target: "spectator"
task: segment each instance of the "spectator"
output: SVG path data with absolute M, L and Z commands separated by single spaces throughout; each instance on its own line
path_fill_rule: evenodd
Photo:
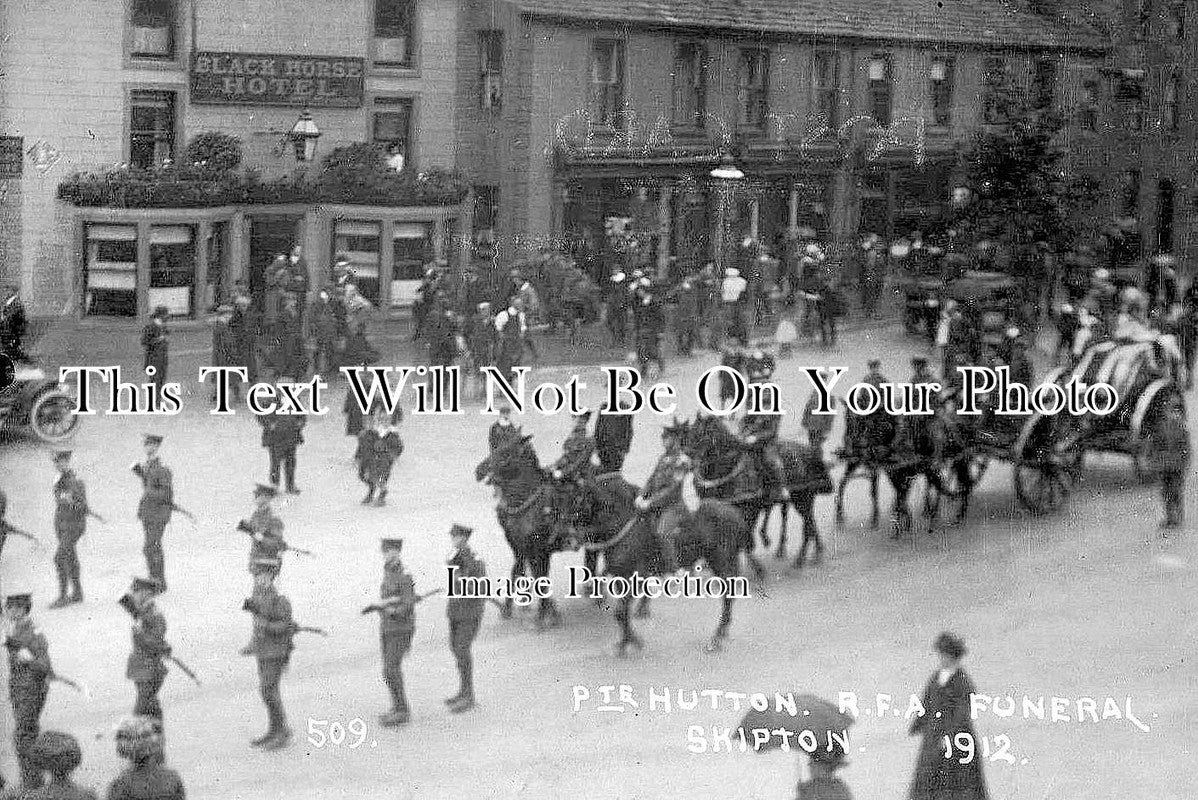
M 80 766 L 82 759 L 81 747 L 75 737 L 65 733 L 49 730 L 41 732 L 33 746 L 32 757 L 39 768 L 51 775 L 50 783 L 40 788 L 29 790 L 20 795 L 21 800 L 96 800 L 96 795 L 94 791 L 77 786 L 71 779 L 72 773 Z
M 241 291 L 235 294 L 232 313 L 228 324 L 232 341 L 234 365 L 246 367 L 249 383 L 257 382 L 258 376 L 256 350 L 256 340 L 258 325 L 257 315 L 252 309 L 252 302 L 248 293 Z
M 212 351 L 210 365 L 217 367 L 238 366 L 238 351 L 236 339 L 231 326 L 233 315 L 233 307 L 226 305 L 222 305 L 216 309 L 216 314 L 213 319 L 212 328 Z M 211 398 L 214 403 L 217 398 L 217 376 L 212 376 L 212 388 Z M 234 398 L 240 398 L 240 382 L 230 382 Z
M 678 353 L 685 357 L 690 357 L 698 340 L 700 314 L 699 307 L 700 303 L 699 288 L 694 277 L 687 274 L 669 294 L 675 302 L 675 316 L 674 323 Z
M 147 371 L 152 367 L 155 371 L 152 380 L 160 393 L 166 380 L 168 364 L 168 340 L 169 332 L 166 326 L 169 310 L 164 306 L 158 306 L 154 310 L 150 321 L 143 330 L 141 338 L 141 344 L 144 350 L 144 365 Z
M 743 302 L 748 285 L 747 281 L 740 275 L 740 271 L 736 268 L 727 268 L 721 287 L 722 312 L 726 336 L 734 339 L 742 346 L 748 346 L 748 331 L 743 306 Z
M 156 720 L 144 717 L 133 717 L 122 722 L 116 734 L 117 754 L 130 762 L 128 768 L 110 784 L 106 800 L 185 800 L 184 786 L 178 773 L 164 765 L 164 752 L 161 728 Z
M 338 321 L 332 297 L 333 288 L 327 286 L 320 290 L 311 305 L 308 315 L 308 319 L 314 344 L 314 370 L 317 375 L 325 375 L 339 366 L 337 357 Z

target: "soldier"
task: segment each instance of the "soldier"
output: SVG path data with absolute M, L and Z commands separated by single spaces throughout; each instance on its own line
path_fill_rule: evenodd
M 47 700 L 49 685 L 53 672 L 46 638 L 36 627 L 31 617 L 32 603 L 30 594 L 17 594 L 6 597 L 5 610 L 10 627 L 5 643 L 9 658 L 10 697 L 13 709 L 14 747 L 22 777 L 23 788 L 29 791 L 42 785 L 43 777 L 33 758 L 31 751 L 40 731 L 40 716 Z
M 1191 457 L 1189 432 L 1186 423 L 1184 406 L 1180 400 L 1175 400 L 1166 407 L 1164 414 L 1153 436 L 1153 445 L 1161 474 L 1162 495 L 1165 508 L 1165 519 L 1161 527 L 1167 529 L 1177 528 L 1182 525 L 1184 513 L 1184 482 L 1189 470 Z
M 785 470 L 775 446 L 779 426 L 781 418 L 778 414 L 754 413 L 746 413 L 741 422 L 741 444 L 744 449 L 752 454 L 763 481 L 763 488 L 771 502 L 789 502 L 789 494 L 785 478 Z
M 254 491 L 255 510 L 248 521 L 241 523 L 240 528 L 249 532 L 252 538 L 250 553 L 251 573 L 254 574 L 253 563 L 259 559 L 278 559 L 288 547 L 283 537 L 284 523 L 273 513 L 272 502 L 277 495 L 276 487 L 258 484 Z
M 291 741 L 292 733 L 287 724 L 280 691 L 281 678 L 288 665 L 293 647 L 293 640 L 297 627 L 293 619 L 290 601 L 276 590 L 275 581 L 279 571 L 278 564 L 264 560 L 256 566 L 254 574 L 254 596 L 245 602 L 244 608 L 252 614 L 254 619 L 253 650 L 257 660 L 261 696 L 267 709 L 269 724 L 267 733 L 251 741 L 251 746 L 271 751 L 285 748 Z
M 392 710 L 380 716 L 380 723 L 387 728 L 406 724 L 411 718 L 404 687 L 402 661 L 410 649 L 414 630 L 414 610 L 416 602 L 413 579 L 404 569 L 401 558 L 403 539 L 384 538 L 381 545 L 384 558 L 384 575 L 381 587 L 379 608 L 381 645 L 384 681 L 391 695 Z
M 480 578 L 485 576 L 485 567 L 475 556 L 469 547 L 468 541 L 473 529 L 454 523 L 450 531 L 453 550 L 448 560 L 453 590 L 447 604 L 450 634 L 450 645 L 456 661 L 460 684 L 458 693 L 445 701 L 452 713 L 462 713 L 475 707 L 471 646 L 480 629 L 484 608 L 484 599 L 459 597 L 463 592 L 461 579 L 469 577 Z
M 60 475 L 53 488 L 56 504 L 54 524 L 58 545 L 55 555 L 55 563 L 59 586 L 59 596 L 49 607 L 56 609 L 74 603 L 82 602 L 83 596 L 80 579 L 80 566 L 76 548 L 79 540 L 85 533 L 88 507 L 85 486 L 70 467 L 71 451 L 59 451 L 54 454 L 53 462 Z M 68 596 L 68 587 L 73 589 Z
M 263 447 L 267 449 L 269 454 L 269 475 L 271 485 L 278 488 L 282 472 L 287 494 L 299 494 L 301 490 L 295 484 L 298 446 L 304 442 L 303 428 L 306 423 L 306 415 L 294 413 L 285 414 L 274 413 L 257 417 L 263 428 L 261 442 Z
M 136 699 L 133 711 L 135 715 L 151 717 L 162 723 L 163 714 L 158 695 L 167 674 L 167 669 L 164 660 L 170 657 L 171 649 L 165 638 L 167 628 L 165 618 L 155 605 L 154 598 L 161 593 L 161 584 L 154 579 L 135 578 L 129 591 L 134 621 L 132 632 L 132 651 L 127 662 L 126 677 L 135 683 Z
M 558 480 L 575 480 L 588 477 L 592 470 L 592 459 L 595 449 L 595 442 L 586 429 L 591 416 L 590 410 L 574 415 L 574 426 L 563 446 L 563 454 L 552 467 L 553 477 Z
M 166 378 L 168 363 L 168 342 L 169 332 L 166 326 L 169 310 L 164 306 L 158 306 L 154 310 L 150 321 L 142 331 L 141 342 L 145 354 L 144 365 L 147 371 L 152 367 L 155 371 L 151 378 L 160 393 Z
M 633 434 L 633 419 L 631 413 L 615 413 L 610 410 L 606 402 L 601 405 L 595 428 L 594 437 L 601 473 L 616 473 L 620 472 L 630 448 Z M 621 403 L 620 411 L 628 411 L 625 404 Z
M 2 555 L 6 539 L 11 534 L 25 538 L 32 542 L 37 543 L 38 541 L 36 537 L 9 524 L 5 518 L 7 506 L 7 495 L 0 489 L 0 555 Z
M 511 418 L 511 407 L 505 403 L 498 408 L 499 418 L 490 426 L 488 440 L 490 452 L 493 453 L 506 445 L 518 440 L 520 436 L 518 429 L 513 424 Z
M 926 383 L 936 382 L 936 376 L 930 369 L 927 358 L 921 357 L 913 357 L 911 361 L 913 372 L 910 383 L 914 385 L 918 385 Z
M 359 439 L 359 447 L 354 456 L 359 465 L 359 477 L 368 485 L 368 493 L 361 503 L 368 504 L 372 502 L 379 507 L 385 506 L 388 489 L 387 486 L 394 462 L 403 453 L 403 445 L 397 430 L 384 410 L 377 410 L 372 421 L 373 425 L 362 432 Z
M 816 413 L 819 406 L 819 397 L 817 392 L 813 391 L 806 402 L 803 412 L 801 424 L 808 436 L 809 445 L 822 456 L 824 444 L 830 434 L 835 417 L 830 415 Z M 825 371 L 821 370 L 821 374 L 826 381 L 831 376 Z
M 726 404 L 735 399 L 737 382 L 733 376 L 728 374 L 727 370 L 737 373 L 744 373 L 747 357 L 742 348 L 734 343 L 723 348 L 721 356 L 721 366 L 727 368 L 719 373 L 719 382 L 720 400 L 722 404 Z
M 679 561 L 677 543 L 678 533 L 686 518 L 686 509 L 681 505 L 683 479 L 690 467 L 690 462 L 681 450 L 680 429 L 677 425 L 664 427 L 662 434 L 664 450 L 643 490 L 633 503 L 638 512 L 650 518 L 661 548 L 664 571 L 668 573 L 685 569 Z
M 164 437 L 147 433 L 144 438 L 145 461 L 134 465 L 133 470 L 143 481 L 143 494 L 138 507 L 138 517 L 142 523 L 145 537 L 143 551 L 150 577 L 159 584 L 159 591 L 166 592 L 164 557 L 162 545 L 165 530 L 174 509 L 173 478 L 172 471 L 161 463 L 158 453 Z

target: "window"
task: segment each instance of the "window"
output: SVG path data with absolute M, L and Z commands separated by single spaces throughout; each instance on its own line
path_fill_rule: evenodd
M 1078 111 L 1078 124 L 1083 130 L 1096 131 L 1098 123 L 1098 112 L 1100 100 L 1100 89 L 1098 81 L 1093 79 L 1088 79 L 1083 84 L 1081 101 Z
M 1161 180 L 1158 185 L 1157 226 L 1156 230 L 1157 246 L 1157 252 L 1164 253 L 1169 253 L 1173 251 L 1173 223 L 1175 204 L 1175 192 L 1173 183 L 1169 180 Z
M 208 241 L 207 264 L 207 282 L 211 288 L 211 299 L 214 306 L 223 304 L 230 289 L 229 282 L 229 236 L 231 223 L 227 221 L 218 221 L 213 223 Z
M 1137 168 L 1125 171 L 1123 183 L 1123 215 L 1131 217 L 1138 217 L 1140 187 L 1141 181 L 1141 173 Z
M 185 226 L 152 226 L 150 234 L 150 264 L 148 304 L 152 309 L 164 305 L 173 316 L 190 316 L 193 310 L 192 303 L 195 274 L 195 253 L 193 227 Z
M 500 109 L 502 104 L 503 84 L 503 32 L 498 30 L 487 30 L 479 33 L 480 69 L 480 104 L 483 109 Z
M 1178 130 L 1179 120 L 1179 104 L 1180 82 L 1178 76 L 1170 76 L 1164 85 L 1163 96 L 1162 123 L 1166 130 L 1173 132 Z
M 1008 110 L 1005 95 L 1007 88 L 1008 66 L 1006 60 L 1001 58 L 986 58 L 982 78 L 983 85 L 982 110 L 983 122 L 987 124 L 1000 124 L 1006 120 Z
M 1056 92 L 1057 66 L 1055 60 L 1050 58 L 1045 58 L 1036 61 L 1033 79 L 1033 107 L 1040 110 L 1050 109 L 1053 105 Z
M 400 304 L 414 300 L 416 284 L 422 279 L 425 271 L 425 265 L 433 261 L 435 257 L 433 243 L 433 226 L 428 223 L 396 223 L 393 227 L 392 295 L 392 304 Z M 409 282 L 406 287 L 398 284 Z
M 1151 0 L 1137 0 L 1137 8 L 1134 32 L 1134 37 L 1141 40 L 1149 38 L 1151 30 L 1151 21 L 1152 13 Z
M 840 123 L 840 82 L 839 53 L 835 51 L 816 51 L 814 55 L 813 68 L 813 79 L 814 107 L 820 119 L 833 129 L 838 128 Z
M 492 185 L 475 185 L 473 188 L 475 200 L 473 222 L 475 239 L 476 243 L 480 234 L 485 231 L 494 231 L 497 222 L 499 209 L 498 203 L 499 187 Z
M 951 123 L 955 75 L 955 61 L 951 58 L 934 58 L 931 65 L 931 89 L 933 113 L 933 124 L 942 127 L 948 127 Z
M 1184 0 L 1176 0 L 1170 5 L 1169 12 L 1169 31 L 1172 38 L 1179 41 L 1184 39 L 1186 31 L 1185 26 L 1186 6 Z
M 739 113 L 739 123 L 744 126 L 761 129 L 765 127 L 769 111 L 769 51 L 758 49 L 742 49 L 740 54 L 738 83 Z
M 174 158 L 175 148 L 175 112 L 176 96 L 174 92 L 138 91 L 130 93 L 130 132 L 129 163 L 136 168 L 147 168 L 159 165 Z
M 380 145 L 386 150 L 389 166 L 398 171 L 412 168 L 411 137 L 412 100 L 404 98 L 378 97 L 374 101 L 374 107 L 372 130 L 372 141 Z
M 379 270 L 381 255 L 381 226 L 378 222 L 341 220 L 334 224 L 334 253 L 343 254 L 349 258 L 351 272 L 355 275 L 354 282 L 363 296 L 377 304 L 379 296 Z
M 707 57 L 706 48 L 701 43 L 685 42 L 676 45 L 674 60 L 674 123 L 681 126 L 697 128 L 704 127 L 706 108 L 706 65 Z
M 374 49 L 373 60 L 378 65 L 404 67 L 411 66 L 413 61 L 413 39 L 415 15 L 415 0 L 375 0 L 374 29 Z
M 175 34 L 177 12 L 174 0 L 132 0 L 131 11 L 131 40 L 130 55 L 137 58 L 166 59 L 174 58 L 176 49 Z
M 1144 88 L 1141 82 L 1133 77 L 1121 77 L 1118 82 L 1116 89 L 1116 98 L 1121 106 L 1121 110 L 1127 121 L 1128 129 L 1132 131 L 1141 131 L 1144 127 Z
M 592 122 L 597 125 L 614 129 L 621 129 L 624 121 L 623 109 L 624 99 L 624 43 L 616 40 L 596 40 L 593 45 L 591 63 L 591 106 L 590 110 Z
M 83 313 L 89 315 L 137 316 L 136 288 L 137 284 L 137 230 L 135 226 L 85 225 L 85 289 Z
M 878 125 L 885 127 L 891 125 L 892 95 L 891 61 L 887 55 L 875 55 L 869 59 L 868 69 L 870 105 L 871 116 Z

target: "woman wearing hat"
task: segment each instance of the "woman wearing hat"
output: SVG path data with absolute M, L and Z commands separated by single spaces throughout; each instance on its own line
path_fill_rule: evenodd
M 986 800 L 988 796 L 980 758 L 965 759 L 970 748 L 962 748 L 956 739 L 959 735 L 973 743 L 976 739 L 971 721 L 970 696 L 976 689 L 961 667 L 961 661 L 966 652 L 965 644 L 955 635 L 946 632 L 937 637 L 934 646 L 940 660 L 940 668 L 929 680 L 922 699 L 923 713 L 912 722 L 910 733 L 923 736 L 915 773 L 908 794 L 909 800 Z M 951 746 L 946 757 L 946 737 Z
M 161 728 L 157 721 L 146 717 L 133 717 L 123 721 L 118 728 L 116 735 L 117 754 L 129 761 L 129 766 L 109 786 L 106 800 L 185 800 L 184 786 L 178 773 L 164 765 L 164 752 Z

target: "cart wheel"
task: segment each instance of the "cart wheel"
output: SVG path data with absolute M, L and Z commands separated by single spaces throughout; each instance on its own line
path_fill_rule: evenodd
M 79 417 L 74 413 L 75 401 L 65 393 L 56 390 L 46 392 L 36 399 L 29 413 L 29 425 L 36 436 L 46 442 L 56 442 L 67 438 L 73 434 L 79 423 Z
M 1048 513 L 1057 509 L 1064 501 L 1069 491 L 1069 480 L 1067 472 L 1063 467 L 1045 460 L 1037 462 L 1020 462 L 1015 465 L 1015 488 L 1017 496 L 1023 506 L 1031 512 L 1038 515 Z

